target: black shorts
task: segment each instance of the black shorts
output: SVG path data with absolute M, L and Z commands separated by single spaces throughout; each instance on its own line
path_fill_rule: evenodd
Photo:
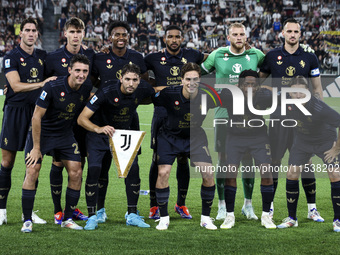
M 337 160 L 336 158 L 330 163 L 325 162 L 324 157 L 325 157 L 324 153 L 332 148 L 333 144 L 336 141 L 332 140 L 326 141 L 321 144 L 317 144 L 309 143 L 305 141 L 298 139 L 296 139 L 291 149 L 289 157 L 289 165 L 299 166 L 307 164 L 312 156 L 315 154 L 322 159 L 324 163 L 330 166 L 337 167 L 339 167 L 339 155 Z
M 156 149 L 157 143 L 157 137 L 159 130 L 164 122 L 167 116 L 166 108 L 157 106 L 157 107 L 154 108 L 154 112 L 151 127 L 151 146 L 150 144 L 151 149 L 157 150 Z
M 254 136 L 241 136 L 233 135 L 229 133 L 226 142 L 226 152 L 227 158 L 226 162 L 228 166 L 230 164 L 235 165 L 239 165 L 244 155 L 249 152 L 254 159 L 256 165 L 265 164 L 263 163 L 271 164 L 271 155 L 269 141 L 267 134 L 263 134 Z
M 174 136 L 165 132 L 161 129 L 158 133 L 157 142 L 157 164 L 160 165 L 166 164 L 168 165 L 172 165 L 176 157 L 180 155 L 185 155 L 183 156 L 189 157 L 190 155 L 190 139 L 186 138 L 182 138 Z
M 40 139 L 40 150 L 42 155 L 49 155 L 54 157 L 58 161 L 65 160 L 81 162 L 81 157 L 78 145 L 73 135 L 63 136 L 44 136 L 42 135 Z M 25 156 L 32 150 L 33 146 L 33 139 L 32 134 L 30 131 L 27 137 L 27 141 L 25 147 Z M 41 163 L 40 159 L 37 163 Z
M 192 163 L 195 162 L 201 162 L 212 163 L 212 161 L 210 153 L 208 147 L 208 142 L 207 137 L 203 129 L 201 128 L 190 129 L 191 134 L 190 135 L 190 158 Z
M 109 138 L 107 135 L 103 134 L 99 134 L 92 132 L 87 132 L 86 139 L 87 149 L 88 155 L 87 153 L 88 161 L 88 167 L 102 167 L 102 161 L 104 157 L 107 152 L 110 152 L 109 142 Z M 107 160 L 112 160 L 112 157 L 109 159 Z
M 27 105 L 17 105 L 8 103 L 4 108 L 2 127 L 1 134 L 1 148 L 10 151 L 20 151 L 24 150 L 27 136 L 29 130 L 32 117 L 35 106 L 26 104 Z
M 81 157 L 83 157 L 83 158 L 87 156 L 86 140 L 86 136 L 87 130 L 80 126 L 76 124 L 73 129 L 74 136 L 78 144 L 80 153 L 81 153 Z
M 288 148 L 289 151 L 290 150 L 293 144 L 294 138 L 294 129 L 290 127 L 284 127 L 281 125 L 281 121 L 275 121 L 274 120 L 273 128 L 271 124 L 269 124 L 269 137 L 271 149 L 271 153 L 273 161 L 281 161 L 285 154 Z M 281 120 L 283 118 L 280 116 L 276 116 L 272 115 L 270 119 L 279 119 Z

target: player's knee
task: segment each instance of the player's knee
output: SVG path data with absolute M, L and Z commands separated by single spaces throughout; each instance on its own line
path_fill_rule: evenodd
M 72 182 L 73 181 L 81 182 L 82 176 L 82 171 L 81 167 L 76 167 L 78 168 L 75 168 L 69 171 L 69 178 Z

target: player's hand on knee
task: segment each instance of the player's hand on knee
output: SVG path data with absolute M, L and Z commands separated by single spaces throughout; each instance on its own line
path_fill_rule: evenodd
M 33 148 L 30 153 L 29 153 L 25 159 L 26 161 L 26 167 L 29 168 L 31 166 L 35 166 L 39 160 L 40 159 L 42 159 L 42 155 L 40 151 L 40 150 Z
M 114 127 L 107 125 L 108 126 L 101 127 L 96 130 L 95 129 L 96 133 L 100 134 L 102 133 L 110 137 L 112 137 L 115 131 Z
M 334 142 L 333 147 L 329 150 L 324 153 L 325 155 L 325 160 L 327 163 L 331 163 L 340 153 L 340 149 L 336 144 L 336 142 Z

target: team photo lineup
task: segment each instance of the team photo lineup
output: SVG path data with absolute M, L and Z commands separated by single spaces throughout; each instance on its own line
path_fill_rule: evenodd
M 201 202 L 200 228 L 211 230 L 238 228 L 238 216 L 234 213 L 238 179 L 241 179 L 244 201 L 241 212 L 247 220 L 260 222 L 259 227 L 270 229 L 298 227 L 297 213 L 300 179 L 307 199 L 307 218 L 317 224 L 325 221 L 317 209 L 316 194 L 315 157 L 320 158 L 330 181 L 330 196 L 334 215 L 332 223 L 327 223 L 334 232 L 340 232 L 340 171 L 339 166 L 340 144 L 340 114 L 324 101 L 321 80 L 321 59 L 312 48 L 301 43 L 302 27 L 300 20 L 292 17 L 284 18 L 279 30 L 283 43 L 266 51 L 250 41 L 243 20 L 226 24 L 226 45 L 217 43 L 217 38 L 207 39 L 210 52 L 195 48 L 193 37 L 188 38 L 194 47 L 184 44 L 186 31 L 177 23 L 170 20 L 164 29 L 163 42 L 150 40 L 137 51 L 131 47 L 131 30 L 136 27 L 123 19 L 111 20 L 104 24 L 108 35 L 107 44 L 94 46 L 85 42 L 86 24 L 80 17 L 63 15 L 66 19 L 60 32 L 64 41 L 56 51 L 47 52 L 36 45 L 41 32 L 39 16 L 23 18 L 20 24 L 18 45 L 4 54 L 2 66 L 6 80 L 1 133 L 0 202 L 0 228 L 6 228 L 8 221 L 7 199 L 12 187 L 12 171 L 23 171 L 14 167 L 18 151 L 24 151 L 26 169 L 22 186 L 21 206 L 23 224 L 20 232 L 31 233 L 35 224 L 48 224 L 33 209 L 38 188 L 40 171 L 50 171 L 49 182 L 54 210 L 54 224 L 73 230 L 96 230 L 107 221 L 110 212 L 105 207 L 109 184 L 109 172 L 113 162 L 118 160 L 110 145 L 116 130 L 142 130 L 137 109 L 139 105 L 154 105 L 151 129 L 146 129 L 151 135 L 150 148 L 152 156 L 149 160 L 149 179 L 141 179 L 139 162 L 144 156 L 139 147 L 131 148 L 134 153 L 125 179 L 126 214 L 120 216 L 128 227 L 150 228 L 150 222 L 157 221 L 156 230 L 170 230 L 172 226 L 168 208 L 170 194 L 169 179 L 176 178 L 177 187 L 171 190 L 178 194 L 174 210 L 182 219 L 191 220 L 192 216 L 186 204 L 187 195 L 193 168 L 201 177 L 200 194 L 194 194 Z M 278 225 L 273 222 L 276 190 L 279 182 L 279 174 L 285 153 L 289 153 L 285 178 L 286 200 L 287 216 Z M 145 219 L 138 209 L 141 182 L 148 183 L 150 210 Z M 255 215 L 252 198 L 255 186 L 260 186 L 263 213 Z M 214 136 L 209 140 L 205 123 L 207 112 L 213 115 L 211 126 Z M 86 200 L 87 213 L 78 208 L 79 200 Z M 202 25 L 206 34 L 212 34 L 216 27 Z M 145 51 L 146 45 L 153 46 L 157 43 L 163 47 Z M 41 163 L 48 156 L 52 157 L 52 165 Z M 242 169 L 258 169 L 258 175 L 253 171 L 242 171 Z M 62 176 L 67 173 L 67 188 Z M 52 1 L 54 5 L 64 1 Z M 62 199 L 63 186 L 66 193 Z M 255 6 L 262 6 L 259 0 Z M 176 161 L 177 170 L 172 167 Z M 170 176 L 173 171 L 177 177 Z M 144 23 L 139 23 L 138 30 Z M 216 157 L 216 168 L 213 162 Z

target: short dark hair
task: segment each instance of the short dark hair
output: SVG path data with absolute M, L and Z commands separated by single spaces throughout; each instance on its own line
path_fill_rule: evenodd
M 113 29 L 117 27 L 122 27 L 126 29 L 129 34 L 131 30 L 130 27 L 127 22 L 121 21 L 115 21 L 111 23 L 110 24 L 108 30 L 110 36 L 111 34 Z
M 73 56 L 70 62 L 69 68 L 70 66 L 71 70 L 72 68 L 76 62 L 80 63 L 90 66 L 90 62 L 88 58 L 86 58 L 88 57 L 82 54 L 77 54 Z
M 129 72 L 134 73 L 136 73 L 139 77 L 141 74 L 141 72 L 139 66 L 137 66 L 137 65 L 133 63 L 129 63 L 129 64 L 124 65 L 122 69 L 121 76 L 122 77 L 127 73 Z
M 289 86 L 297 85 L 297 84 L 301 85 L 305 85 L 308 89 L 308 81 L 304 76 L 298 75 L 299 76 L 295 76 L 290 82 Z
M 184 65 L 183 66 L 181 70 L 181 78 L 185 78 L 184 77 L 187 72 L 193 71 L 197 71 L 199 75 L 200 78 L 201 76 L 201 69 L 199 65 L 195 63 L 191 62 L 189 62 Z
M 288 18 L 288 19 L 284 21 L 282 28 L 284 28 L 287 23 L 293 23 L 297 24 L 301 26 L 300 24 L 296 19 L 292 18 Z
M 165 36 L 166 34 L 169 30 L 177 30 L 181 32 L 181 36 L 183 37 L 184 35 L 182 30 L 179 26 L 175 25 L 170 25 L 166 27 L 165 32 Z
M 259 86 L 260 85 L 259 80 L 259 76 L 258 72 L 255 71 L 250 69 L 249 69 L 242 71 L 239 76 L 238 86 L 240 87 L 245 82 L 245 78 L 249 76 L 251 76 L 256 78 L 256 82 L 257 84 L 255 85 Z
M 38 28 L 38 24 L 37 20 L 31 17 L 24 19 L 21 24 L 20 27 L 20 31 L 23 31 L 23 29 L 25 25 L 31 23 L 29 24 L 34 24 L 37 30 Z
M 80 29 L 84 30 L 85 29 L 85 25 L 83 21 L 80 19 L 76 17 L 71 17 L 73 18 L 68 19 L 65 24 L 64 27 L 65 32 L 68 28 L 72 26 L 76 28 L 76 29 Z

